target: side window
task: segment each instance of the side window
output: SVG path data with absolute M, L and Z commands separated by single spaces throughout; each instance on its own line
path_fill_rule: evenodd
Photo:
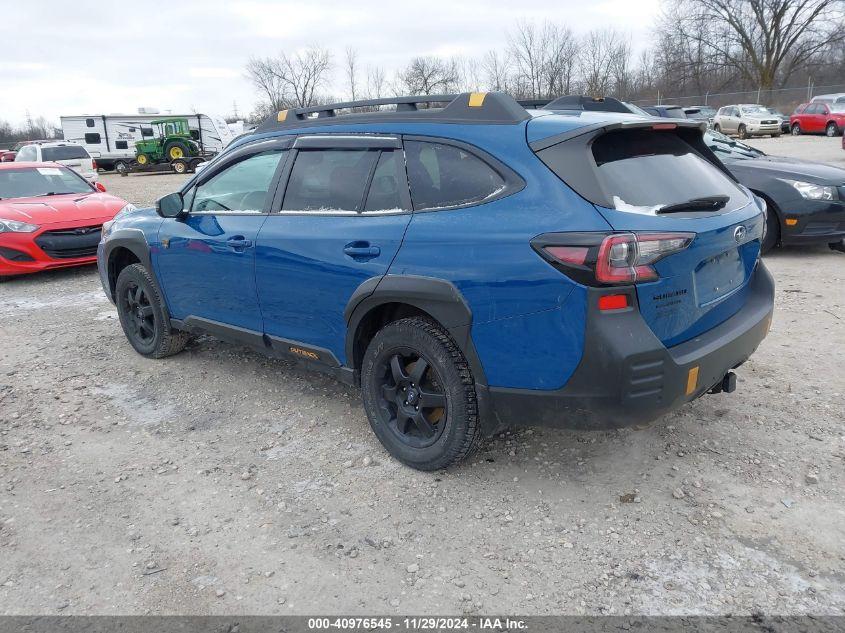
M 332 149 L 303 149 L 298 152 L 286 189 L 282 210 L 309 211 L 331 211 L 335 210 L 360 211 L 363 203 L 364 192 L 373 165 L 379 152 L 365 149 L 336 150 Z
M 285 154 L 286 150 L 272 150 L 250 156 L 226 168 L 195 188 L 189 195 L 192 199 L 191 210 L 195 212 L 202 211 L 235 211 L 249 213 L 260 213 L 264 211 L 267 193 L 279 162 Z
M 16 159 L 20 161 L 37 161 L 37 151 L 35 146 L 26 146 L 17 153 Z
M 408 176 L 412 198 L 415 210 L 430 209 L 457 206 L 482 201 L 504 187 L 505 183 L 502 177 L 482 160 L 465 150 L 454 146 L 430 142 L 406 141 L 405 147 Z
M 402 209 L 403 205 L 399 187 L 405 187 L 405 178 L 401 158 L 401 151 L 382 151 L 372 179 L 363 211 L 373 211 Z
M 154 132 L 152 128 L 150 127 L 141 127 L 141 131 L 142 137 L 150 137 L 154 136 Z
M 84 136 L 86 144 L 99 144 L 101 141 L 101 137 L 99 133 L 88 133 Z
M 115 142 L 115 148 L 117 149 L 121 149 L 125 150 L 128 149 L 128 141 L 119 140 Z
M 94 119 L 90 118 L 87 118 L 86 121 L 86 126 L 89 127 L 94 127 L 95 125 Z

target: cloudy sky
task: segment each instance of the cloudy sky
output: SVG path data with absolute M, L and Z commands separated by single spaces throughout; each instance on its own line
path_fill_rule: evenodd
M 629 34 L 636 49 L 648 44 L 649 30 L 658 9 L 658 0 L 558 0 L 541 4 L 506 0 L 429 0 L 413 2 L 310 0 L 295 2 L 268 0 L 197 0 L 126 2 L 78 0 L 0 0 L 0 118 L 21 125 L 28 112 L 58 121 L 60 114 L 134 113 L 140 105 L 178 112 L 197 111 L 230 115 L 235 101 L 240 112 L 250 111 L 257 97 L 242 71 L 250 55 L 264 56 L 317 44 L 333 50 L 336 69 L 332 94 L 344 94 L 340 68 L 346 46 L 357 48 L 360 64 L 382 66 L 389 74 L 413 56 L 431 55 L 479 57 L 490 48 L 503 48 L 508 30 L 519 18 L 567 23 L 577 34 L 594 28 L 613 27 Z

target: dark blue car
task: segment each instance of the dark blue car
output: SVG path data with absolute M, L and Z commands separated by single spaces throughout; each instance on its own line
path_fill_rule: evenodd
M 123 213 L 104 227 L 98 265 L 106 293 L 115 303 L 128 341 L 142 355 L 158 358 L 180 352 L 192 332 L 204 332 L 251 346 L 269 355 L 295 358 L 359 387 L 372 428 L 392 456 L 425 471 L 445 467 L 465 457 L 483 438 L 507 426 L 540 424 L 587 429 L 612 428 L 649 421 L 706 393 L 734 390 L 734 370 L 750 356 L 768 332 L 773 306 L 773 281 L 759 257 L 765 222 L 765 205 L 740 186 L 702 141 L 702 128 L 695 122 L 664 122 L 623 114 L 581 111 L 527 110 L 506 94 L 477 93 L 368 101 L 283 111 L 234 143 L 177 192 L 159 200 L 156 208 Z

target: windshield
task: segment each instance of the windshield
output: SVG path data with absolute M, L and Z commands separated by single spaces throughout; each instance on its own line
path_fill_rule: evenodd
M 752 115 L 757 114 L 768 115 L 769 113 L 768 109 L 762 106 L 758 105 L 751 105 L 749 106 L 741 106 L 741 110 L 743 115 Z
M 42 157 L 45 162 L 76 159 L 86 159 L 90 157 L 84 147 L 72 145 L 62 145 L 64 146 L 46 147 L 42 147 Z
M 0 169 L 0 199 L 32 197 L 49 194 L 56 195 L 66 193 L 84 194 L 91 193 L 95 190 L 81 177 L 69 169 L 62 167 L 29 167 L 25 168 Z
M 827 105 L 831 112 L 841 113 L 845 113 L 845 103 L 832 103 Z
M 740 159 L 758 158 L 765 155 L 765 153 L 752 147 L 713 130 L 708 130 L 704 135 L 704 140 L 708 147 L 721 159 L 727 158 Z

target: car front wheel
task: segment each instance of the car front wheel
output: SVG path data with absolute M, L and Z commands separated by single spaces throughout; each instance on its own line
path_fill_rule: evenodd
M 368 346 L 363 359 L 361 381 L 364 406 L 373 431 L 391 455 L 412 468 L 429 471 L 445 468 L 460 461 L 477 448 L 481 438 L 476 394 L 473 377 L 465 357 L 452 339 L 439 325 L 423 317 L 411 317 L 390 323 L 377 333 Z
M 115 288 L 115 298 L 119 319 L 123 330 L 132 347 L 141 355 L 152 358 L 163 358 L 180 352 L 186 346 L 189 336 L 185 333 L 171 329 L 170 324 L 163 302 L 147 269 L 142 264 L 133 264 L 123 269 L 118 276 Z
M 802 134 L 801 129 L 799 124 L 798 123 L 794 123 L 791 128 L 791 132 L 793 136 L 797 136 Z
M 748 137 L 747 129 L 745 125 L 744 124 L 740 124 L 738 128 L 738 137 L 741 139 L 747 139 Z
M 779 240 L 780 236 L 780 222 L 777 213 L 771 207 L 772 203 L 767 200 L 768 205 L 766 223 L 766 232 L 761 245 L 761 252 L 765 254 L 775 247 Z

